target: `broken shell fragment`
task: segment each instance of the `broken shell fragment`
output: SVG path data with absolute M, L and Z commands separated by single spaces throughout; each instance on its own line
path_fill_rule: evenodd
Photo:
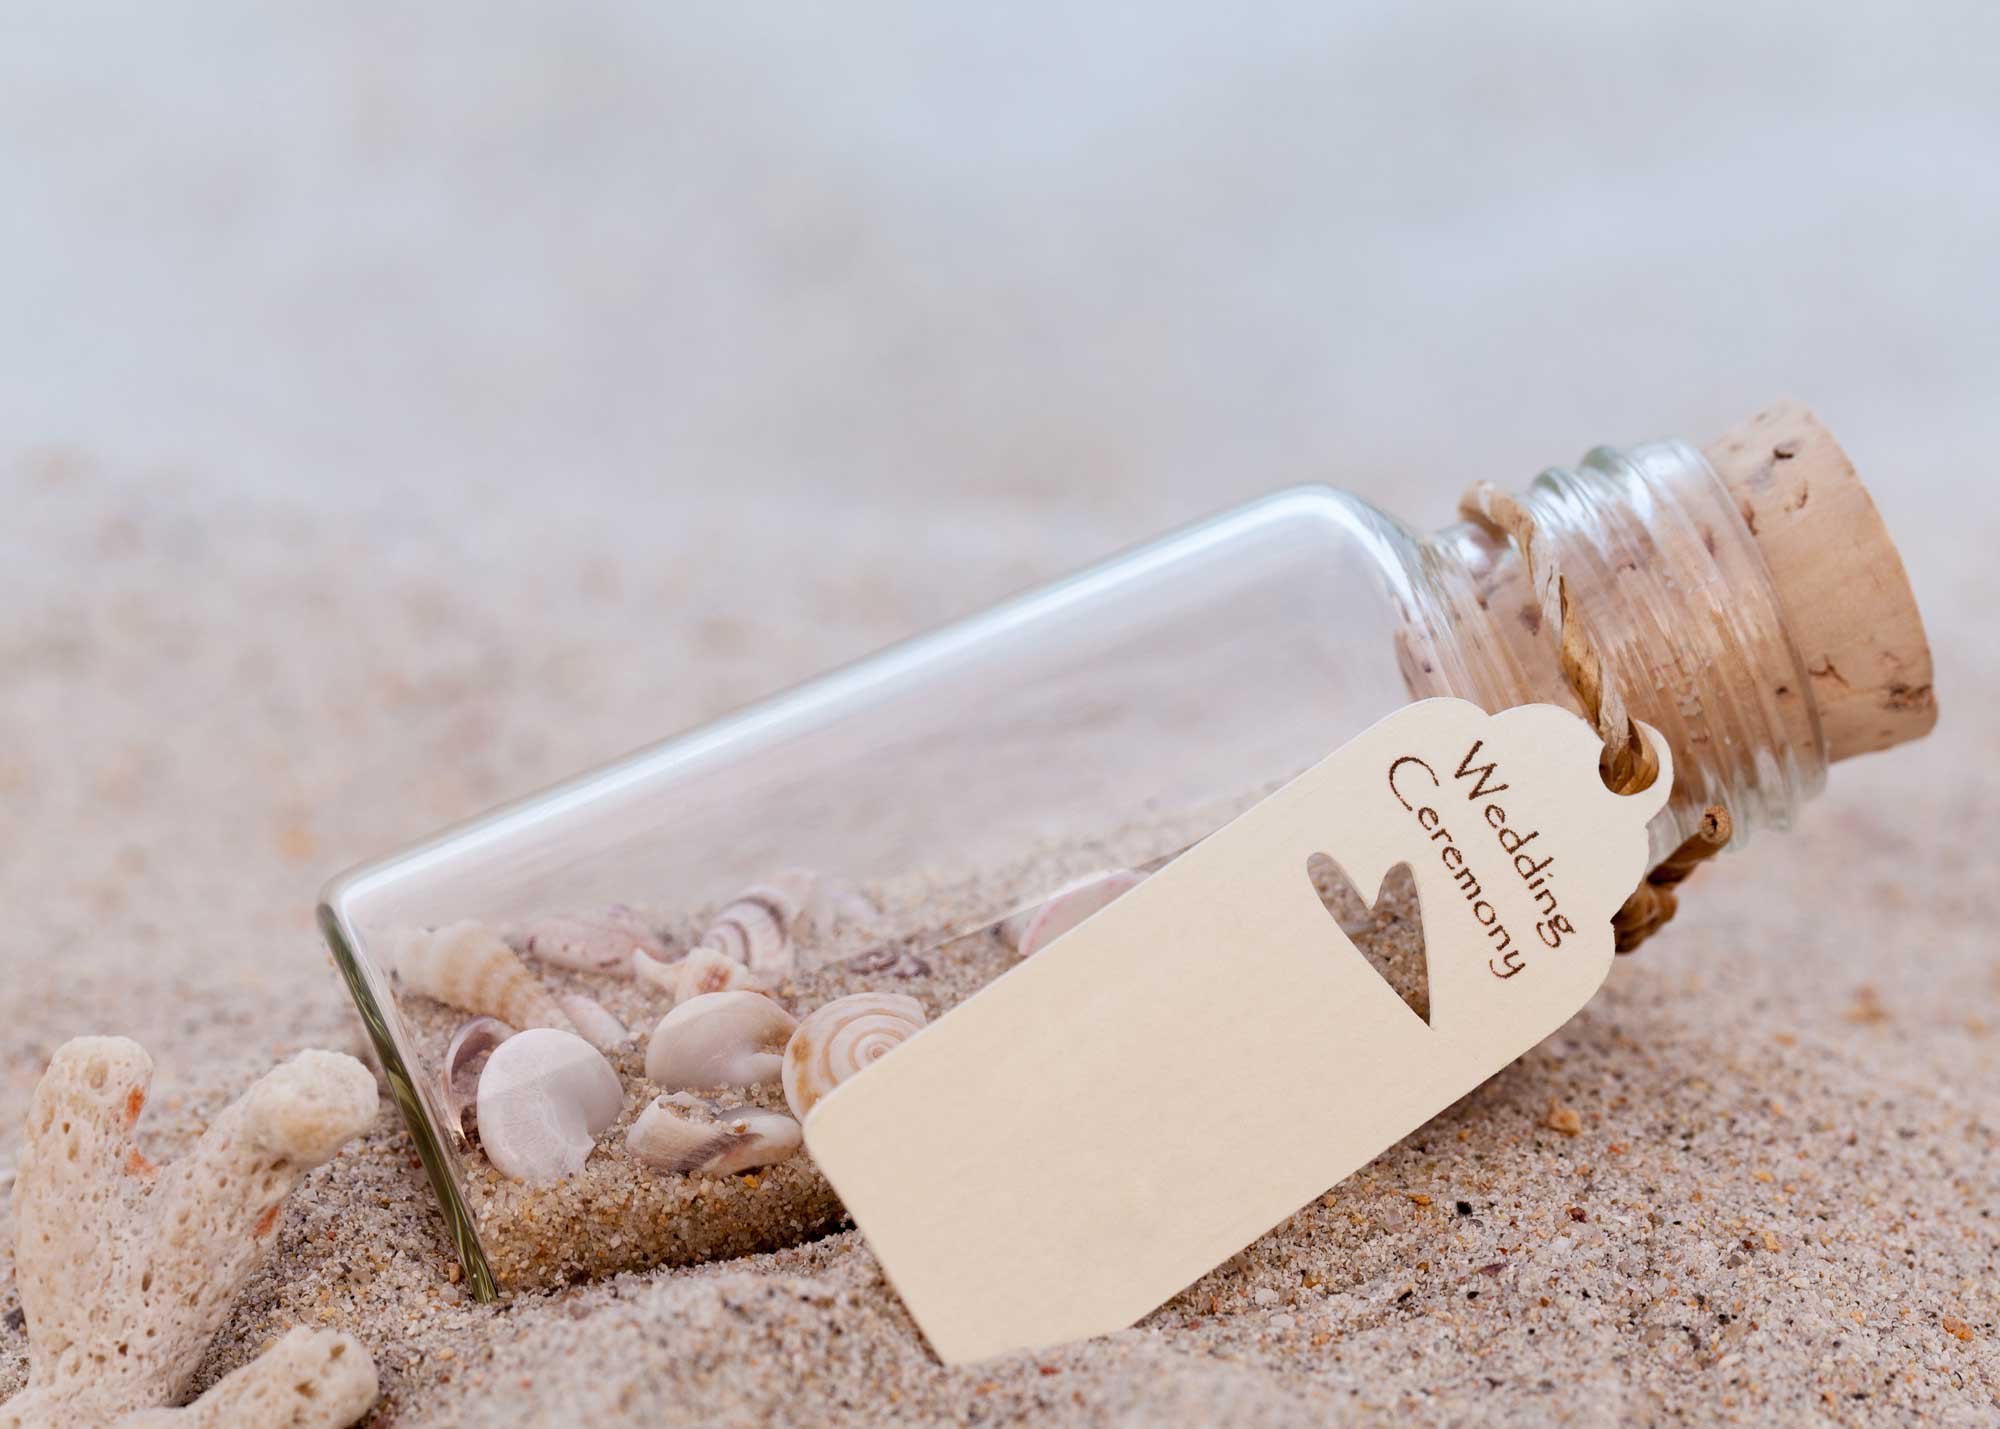
M 626 1134 L 626 1146 L 635 1158 L 658 1170 L 676 1173 L 689 1173 L 733 1149 L 741 1136 L 734 1129 L 692 1118 L 683 1110 L 657 1098 L 634 1122 Z
M 1000 936 L 1025 958 L 1071 930 L 1144 880 L 1145 874 L 1133 869 L 1121 869 L 1089 878 L 1069 886 L 1038 905 L 1005 920 L 1000 926 Z
M 783 1050 L 799 1023 L 770 997 L 753 991 L 735 990 L 696 995 L 662 1017 L 648 1043 L 645 1072 L 651 1080 L 672 1091 L 725 1086 L 746 1087 L 780 1080 Z
M 462 921 L 434 931 L 405 932 L 393 955 L 393 969 L 404 987 L 464 1011 L 497 1018 L 517 1028 L 543 1027 L 570 1030 L 571 1024 L 549 993 L 498 934 L 476 921 Z
M 687 1111 L 703 1112 L 713 1114 L 720 1110 L 720 1104 L 714 1100 L 686 1091 L 657 1096 L 656 1101 Z
M 708 947 L 696 947 L 676 962 L 661 964 L 636 951 L 630 961 L 636 979 L 668 994 L 676 1004 L 707 993 L 734 990 L 768 991 L 774 984 L 738 961 Z
M 594 1145 L 594 1136 L 614 1122 L 624 1102 L 619 1078 L 600 1052 L 572 1032 L 543 1028 L 518 1032 L 493 1051 L 479 1079 L 476 1108 L 482 1146 L 490 1162 L 506 1176 L 532 1185 L 547 1184 L 580 1170 Z
M 543 916 L 521 930 L 516 944 L 523 951 L 544 962 L 590 972 L 624 974 L 630 971 L 632 953 L 639 950 L 655 960 L 664 961 L 672 957 L 667 945 L 641 914 L 624 904 L 614 904 L 595 911 Z
M 636 1158 L 655 1169 L 672 1173 L 727 1174 L 772 1164 L 793 1154 L 803 1142 L 799 1123 L 782 1113 L 751 1107 L 735 1108 L 721 1114 L 716 1122 L 695 1121 L 681 1106 L 663 1097 L 650 1104 L 627 1132 L 627 1147 Z
M 927 961 L 906 949 L 886 947 L 876 949 L 847 960 L 844 965 L 849 972 L 865 975 L 882 974 L 902 978 L 928 976 L 934 970 Z
M 717 1174 L 739 1173 L 786 1160 L 803 1145 L 802 1129 L 798 1121 L 782 1112 L 754 1107 L 733 1107 L 719 1112 L 719 1122 L 744 1138 L 733 1147 L 700 1169 Z
M 451 1127 L 465 1137 L 470 1137 L 476 1123 L 476 1097 L 481 1072 L 495 1049 L 514 1033 L 514 1029 L 496 1018 L 482 1016 L 472 1019 L 461 1026 L 451 1040 L 442 1065 L 443 1095 Z
M 868 1064 L 889 1053 L 926 1024 L 922 1005 L 914 998 L 901 994 L 863 993 L 841 997 L 818 1008 L 799 1023 L 785 1049 L 781 1078 L 788 1106 L 801 1123 L 820 1098 Z
M 624 1045 L 632 1035 L 619 1019 L 595 999 L 579 994 L 569 994 L 556 997 L 558 1005 L 582 1037 L 601 1051 L 609 1051 Z

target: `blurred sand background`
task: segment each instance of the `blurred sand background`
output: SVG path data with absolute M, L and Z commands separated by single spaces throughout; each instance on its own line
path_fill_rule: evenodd
M 291 1323 L 355 1324 L 385 1370 L 384 1423 L 876 1419 L 1239 1420 L 1914 1416 L 1991 1423 L 2000 1400 L 2000 958 L 1991 927 L 2000 782 L 1995 378 L 2000 378 L 2000 18 L 1989 6 L 1207 7 L 992 12 L 345 5 L 142 8 L 65 2 L 0 15 L 0 979 L 0 1166 L 40 1066 L 71 1034 L 125 1031 L 155 1054 L 158 1145 L 169 1153 L 274 1054 L 344 1035 L 345 1002 L 309 922 L 315 888 L 339 868 L 1176 523 L 1285 483 L 1328 479 L 1432 525 L 1474 476 L 1516 482 L 1597 442 L 1708 436 L 1777 395 L 1809 399 L 1851 450 L 1901 541 L 1934 636 L 1943 724 L 1928 744 L 1841 767 L 1805 826 L 1705 871 L 1684 913 L 1568 1032 L 1139 1328 L 1095 1345 L 964 1372 L 937 1369 L 852 1235 L 785 1256 L 478 1310 L 450 1288 L 427 1197 L 391 1123 L 300 1193 L 283 1252 L 218 1349 L 218 1371 Z M 0 1323 L 0 1394 L 19 1382 L 23 1339 Z M 1541 1126 L 1551 1097 L 1582 1113 L 1575 1139 Z

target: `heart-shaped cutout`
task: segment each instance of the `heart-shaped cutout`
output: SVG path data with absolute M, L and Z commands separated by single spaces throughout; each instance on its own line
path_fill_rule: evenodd
M 1406 861 L 1389 868 L 1373 900 L 1364 898 L 1337 862 L 1326 853 L 1316 853 L 1307 860 L 1306 872 L 1321 902 L 1356 948 L 1398 996 L 1427 1026 L 1431 1020 L 1430 984 L 1423 927 L 1414 872 Z

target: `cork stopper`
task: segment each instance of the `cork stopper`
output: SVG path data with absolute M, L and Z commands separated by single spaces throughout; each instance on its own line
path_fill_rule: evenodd
M 1730 491 L 1763 556 L 1811 685 L 1831 761 L 1884 749 L 1925 736 L 1937 721 L 1931 657 L 1922 621 L 1896 546 L 1846 454 L 1806 405 L 1781 401 L 1739 424 L 1705 447 L 1704 454 Z

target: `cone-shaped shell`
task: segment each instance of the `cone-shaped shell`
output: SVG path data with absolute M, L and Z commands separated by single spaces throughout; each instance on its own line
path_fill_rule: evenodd
M 570 1031 L 571 1023 L 546 989 L 498 934 L 478 921 L 463 921 L 432 931 L 414 931 L 404 934 L 393 955 L 393 969 L 403 987 L 470 1013 L 494 1017 L 517 1028 L 549 1027 Z
M 796 964 L 793 940 L 804 907 L 817 880 L 808 873 L 782 875 L 745 890 L 717 913 L 703 933 L 699 943 L 743 964 L 765 979 L 778 981 L 792 972 Z

